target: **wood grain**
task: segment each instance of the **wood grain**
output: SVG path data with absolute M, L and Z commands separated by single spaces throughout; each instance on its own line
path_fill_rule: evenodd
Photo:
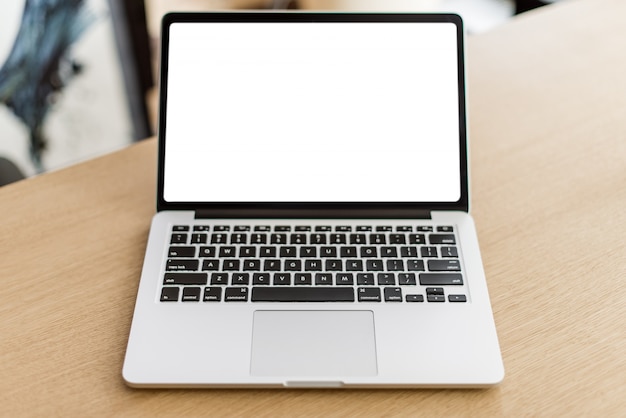
M 0 296 L 0 416 L 428 416 L 623 416 L 626 409 L 626 244 L 626 54 L 626 25 L 622 24 L 626 3 L 620 0 L 567 1 L 526 15 L 495 31 L 468 39 L 467 48 L 471 137 L 472 202 L 507 374 L 501 386 L 486 390 L 134 390 L 123 385 L 121 370 L 150 219 L 155 209 L 156 142 L 152 139 L 105 157 L 0 189 L 0 242 L 2 289 Z

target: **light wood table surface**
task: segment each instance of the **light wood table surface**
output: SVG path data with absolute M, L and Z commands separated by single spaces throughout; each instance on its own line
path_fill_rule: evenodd
M 471 131 L 472 211 L 476 221 L 507 375 L 500 386 L 482 390 L 137 390 L 124 386 L 121 370 L 150 220 L 155 208 L 156 142 L 149 140 L 111 155 L 0 189 L 0 416 L 374 416 L 389 415 L 412 416 L 626 416 L 626 121 L 626 3 L 622 0 L 571 0 L 531 13 L 489 33 L 469 38 L 467 50 Z

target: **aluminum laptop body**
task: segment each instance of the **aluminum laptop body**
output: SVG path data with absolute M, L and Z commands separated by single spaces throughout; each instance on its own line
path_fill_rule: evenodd
M 447 387 L 483 387 L 502 381 L 504 371 L 474 224 L 469 212 L 468 168 L 462 19 L 451 14 L 389 14 L 268 12 L 169 14 L 163 19 L 161 67 L 157 212 L 152 222 L 123 369 L 124 381 L 132 387 L 326 387 L 330 388 Z

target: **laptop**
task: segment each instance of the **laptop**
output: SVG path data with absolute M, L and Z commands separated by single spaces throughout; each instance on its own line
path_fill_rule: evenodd
M 242 387 L 307 388 L 476 387 L 495 385 L 503 379 L 504 371 L 474 224 L 469 213 L 467 128 L 462 20 L 453 14 L 382 14 L 271 12 L 168 14 L 162 24 L 157 212 L 152 220 L 123 369 L 124 381 L 132 387 Z

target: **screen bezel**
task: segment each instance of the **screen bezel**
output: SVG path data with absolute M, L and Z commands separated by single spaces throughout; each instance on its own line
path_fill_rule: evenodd
M 464 35 L 462 21 L 458 15 L 452 14 L 384 13 L 338 13 L 316 12 L 211 12 L 207 13 L 169 13 L 162 20 L 158 146 L 157 211 L 172 210 L 194 210 L 205 213 L 212 217 L 315 217 L 359 217 L 359 213 L 364 217 L 410 217 L 435 210 L 452 210 L 469 212 L 469 196 L 467 154 L 467 129 L 465 91 Z M 170 27 L 173 23 L 184 23 L 237 22 L 241 23 L 250 22 L 260 23 L 265 22 L 355 22 L 393 22 L 454 23 L 457 30 L 457 50 L 459 97 L 458 116 L 459 114 L 460 198 L 454 202 L 191 202 L 169 202 L 164 199 L 167 85 L 169 51 L 168 51 Z

